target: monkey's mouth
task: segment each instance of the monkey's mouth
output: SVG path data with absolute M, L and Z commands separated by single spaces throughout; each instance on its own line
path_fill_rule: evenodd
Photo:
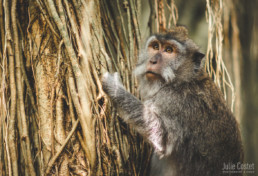
M 147 70 L 146 75 L 151 74 L 151 75 L 155 75 L 159 76 L 160 75 L 152 71 L 148 71 Z
M 159 80 L 161 79 L 161 75 L 155 72 L 151 71 L 147 71 L 145 74 L 147 79 L 150 81 Z

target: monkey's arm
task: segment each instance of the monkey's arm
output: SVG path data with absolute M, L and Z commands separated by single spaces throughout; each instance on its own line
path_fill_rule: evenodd
M 139 100 L 134 96 L 125 90 L 119 79 L 119 75 L 116 73 L 113 75 L 106 73 L 103 77 L 102 81 L 103 89 L 108 95 L 117 108 L 119 113 L 125 122 L 131 125 L 139 133 L 149 141 L 154 147 L 156 152 L 162 156 L 164 154 L 165 150 L 164 144 L 163 140 L 165 135 L 164 128 L 162 127 L 162 123 L 155 110 L 156 109 L 150 106 L 146 106 Z

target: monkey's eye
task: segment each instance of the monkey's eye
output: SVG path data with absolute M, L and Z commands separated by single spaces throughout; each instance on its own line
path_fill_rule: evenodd
M 158 43 L 154 43 L 152 46 L 154 50 L 159 50 L 159 46 Z
M 165 52 L 170 53 L 174 52 L 173 51 L 173 48 L 171 47 L 167 47 L 165 50 Z

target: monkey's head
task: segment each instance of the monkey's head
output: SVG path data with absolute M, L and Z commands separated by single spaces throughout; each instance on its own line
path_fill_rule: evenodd
M 199 48 L 192 40 L 188 38 L 187 30 L 184 26 L 180 26 L 172 29 L 166 33 L 156 34 L 149 37 L 146 43 L 144 50 L 140 56 L 139 61 L 135 70 L 135 73 L 139 80 L 140 84 L 156 85 L 157 88 L 165 84 L 169 84 L 177 81 L 178 82 L 190 81 L 190 80 L 198 75 L 202 69 L 202 61 L 204 54 L 200 53 Z

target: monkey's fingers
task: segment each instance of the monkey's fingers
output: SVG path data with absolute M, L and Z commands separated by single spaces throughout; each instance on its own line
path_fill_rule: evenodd
M 102 80 L 102 88 L 105 93 L 108 93 L 108 88 L 111 80 L 112 83 L 112 77 L 110 73 L 108 72 L 106 72 L 102 77 L 101 82 Z
M 117 72 L 113 74 L 107 73 L 105 73 L 102 78 L 102 87 L 104 92 L 112 99 L 117 97 L 119 93 L 119 90 L 124 90 L 124 86 L 122 84 L 120 80 L 120 77 L 118 73 Z

